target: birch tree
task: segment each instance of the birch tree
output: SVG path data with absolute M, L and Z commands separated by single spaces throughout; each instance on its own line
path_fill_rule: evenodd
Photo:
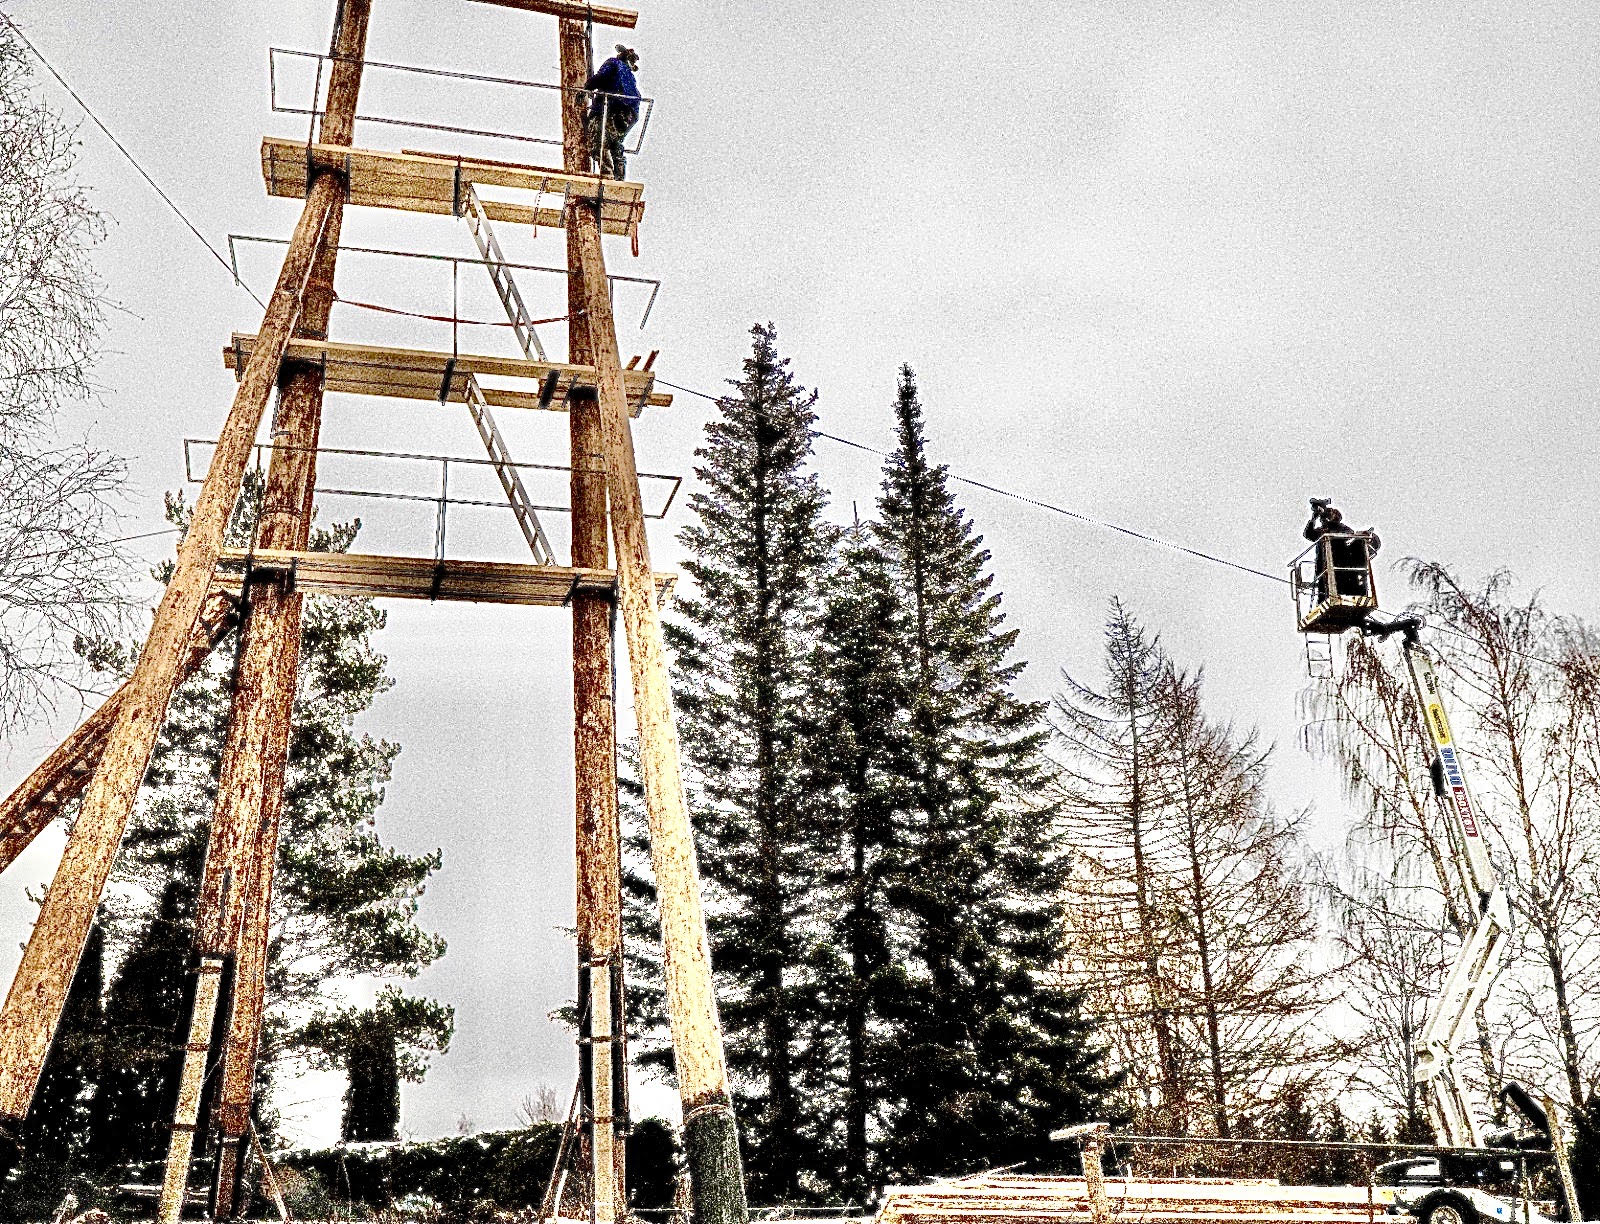
M 1476 1076 L 1491 1096 L 1507 1075 L 1555 1086 L 1578 1109 L 1596 1086 L 1600 1065 L 1593 1048 L 1600 1021 L 1600 809 L 1595 784 L 1600 775 L 1600 654 L 1582 623 L 1547 611 L 1538 595 L 1517 596 L 1511 575 L 1502 570 L 1473 585 L 1440 563 L 1410 560 L 1405 569 L 1429 625 L 1428 646 L 1439 665 L 1458 742 L 1496 866 L 1516 918 L 1513 944 L 1487 1008 L 1480 1010 Z M 1314 693 L 1308 741 L 1344 766 L 1348 792 L 1361 808 L 1359 831 L 1374 852 L 1387 853 L 1412 893 L 1404 921 L 1426 929 L 1429 913 L 1443 918 L 1451 955 L 1478 916 L 1478 906 L 1455 864 L 1451 828 L 1429 791 L 1426 763 L 1433 755 L 1401 664 L 1367 642 L 1349 644 L 1345 672 Z M 1366 895 L 1363 916 L 1346 909 L 1357 929 L 1393 923 L 1395 905 Z
M 77 147 L 73 130 L 34 93 L 23 49 L 8 24 L 0 23 L 0 733 L 53 710 L 64 695 L 87 700 L 92 692 L 80 656 L 85 642 L 111 635 L 122 624 L 129 571 L 116 539 L 115 499 L 125 474 L 121 460 L 62 434 L 63 415 L 94 397 L 92 374 L 105 319 L 105 291 L 91 263 L 91 253 L 105 233 L 105 222 L 74 175 Z

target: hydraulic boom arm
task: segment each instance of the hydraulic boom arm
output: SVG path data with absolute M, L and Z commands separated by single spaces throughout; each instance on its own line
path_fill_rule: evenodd
M 1459 868 L 1477 906 L 1476 924 L 1452 963 L 1442 991 L 1431 1011 L 1417 1047 L 1417 1077 L 1425 1093 L 1438 1142 L 1450 1146 L 1482 1146 L 1478 1124 L 1468 1107 L 1454 1060 L 1460 1046 L 1473 1029 L 1474 1017 L 1496 973 L 1510 932 L 1509 904 L 1494 872 L 1482 834 L 1482 825 L 1467 788 L 1458 751 L 1442 701 L 1439 683 L 1431 660 L 1418 639 L 1417 621 L 1404 621 L 1395 626 L 1404 632 L 1404 655 L 1435 752 L 1434 781 L 1445 809 Z

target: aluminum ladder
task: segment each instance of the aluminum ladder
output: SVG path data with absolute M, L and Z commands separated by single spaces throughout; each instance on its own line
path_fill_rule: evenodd
M 496 423 L 476 377 L 470 373 L 465 376 L 465 399 L 469 412 L 492 461 L 518 525 L 526 539 L 537 564 L 555 565 L 556 558 L 506 443 Z M 469 182 L 462 192 L 466 206 L 463 214 L 510 321 L 519 344 L 528 360 L 547 360 L 545 351 L 478 195 Z
M 476 377 L 468 372 L 465 376 L 465 400 L 470 414 L 485 445 L 517 522 L 527 541 L 536 563 L 553 566 L 558 563 L 504 439 L 495 422 Z
M 480 197 L 470 182 L 463 185 L 463 195 L 466 207 L 463 213 L 494 286 L 502 302 L 520 346 L 528 360 L 547 360 L 545 350 L 491 226 Z

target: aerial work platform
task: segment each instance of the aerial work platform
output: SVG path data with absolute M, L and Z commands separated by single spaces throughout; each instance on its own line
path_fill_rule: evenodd
M 478 385 L 484 401 L 494 407 L 566 411 L 569 392 L 575 387 L 595 387 L 597 375 L 593 366 L 296 338 L 288 344 L 284 359 L 316 363 L 324 367 L 326 391 L 466 404 L 469 379 L 494 377 L 528 380 L 529 391 Z M 671 394 L 653 391 L 653 374 L 640 368 L 622 371 L 631 416 L 638 417 L 646 405 L 662 407 L 672 404 Z M 224 364 L 242 378 L 256 340 L 255 334 L 235 333 L 231 344 L 223 349 Z
M 320 144 L 269 136 L 262 141 L 262 168 L 269 195 L 303 199 L 307 190 L 308 170 L 314 165 L 343 171 L 349 179 L 349 204 L 458 216 L 467 211 L 466 188 L 509 188 L 533 193 L 532 204 L 483 199 L 483 211 L 493 221 L 559 228 L 565 224 L 564 204 L 569 197 L 600 201 L 602 232 L 636 239 L 644 205 L 642 184 L 517 163 L 413 151 L 393 152 Z
M 612 597 L 616 587 L 615 570 L 562 566 L 456 560 L 427 557 L 299 551 L 223 549 L 219 558 L 223 588 L 238 588 L 245 570 L 292 574 L 294 588 L 305 593 L 344 596 L 404 598 L 557 607 L 566 605 L 575 593 Z M 677 576 L 671 573 L 655 573 L 654 578 L 658 603 L 671 591 Z

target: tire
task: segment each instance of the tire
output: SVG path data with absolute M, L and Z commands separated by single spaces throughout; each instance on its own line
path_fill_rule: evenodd
M 1422 1224 L 1480 1224 L 1479 1213 L 1464 1196 L 1452 1193 L 1446 1193 L 1431 1200 L 1422 1214 Z

